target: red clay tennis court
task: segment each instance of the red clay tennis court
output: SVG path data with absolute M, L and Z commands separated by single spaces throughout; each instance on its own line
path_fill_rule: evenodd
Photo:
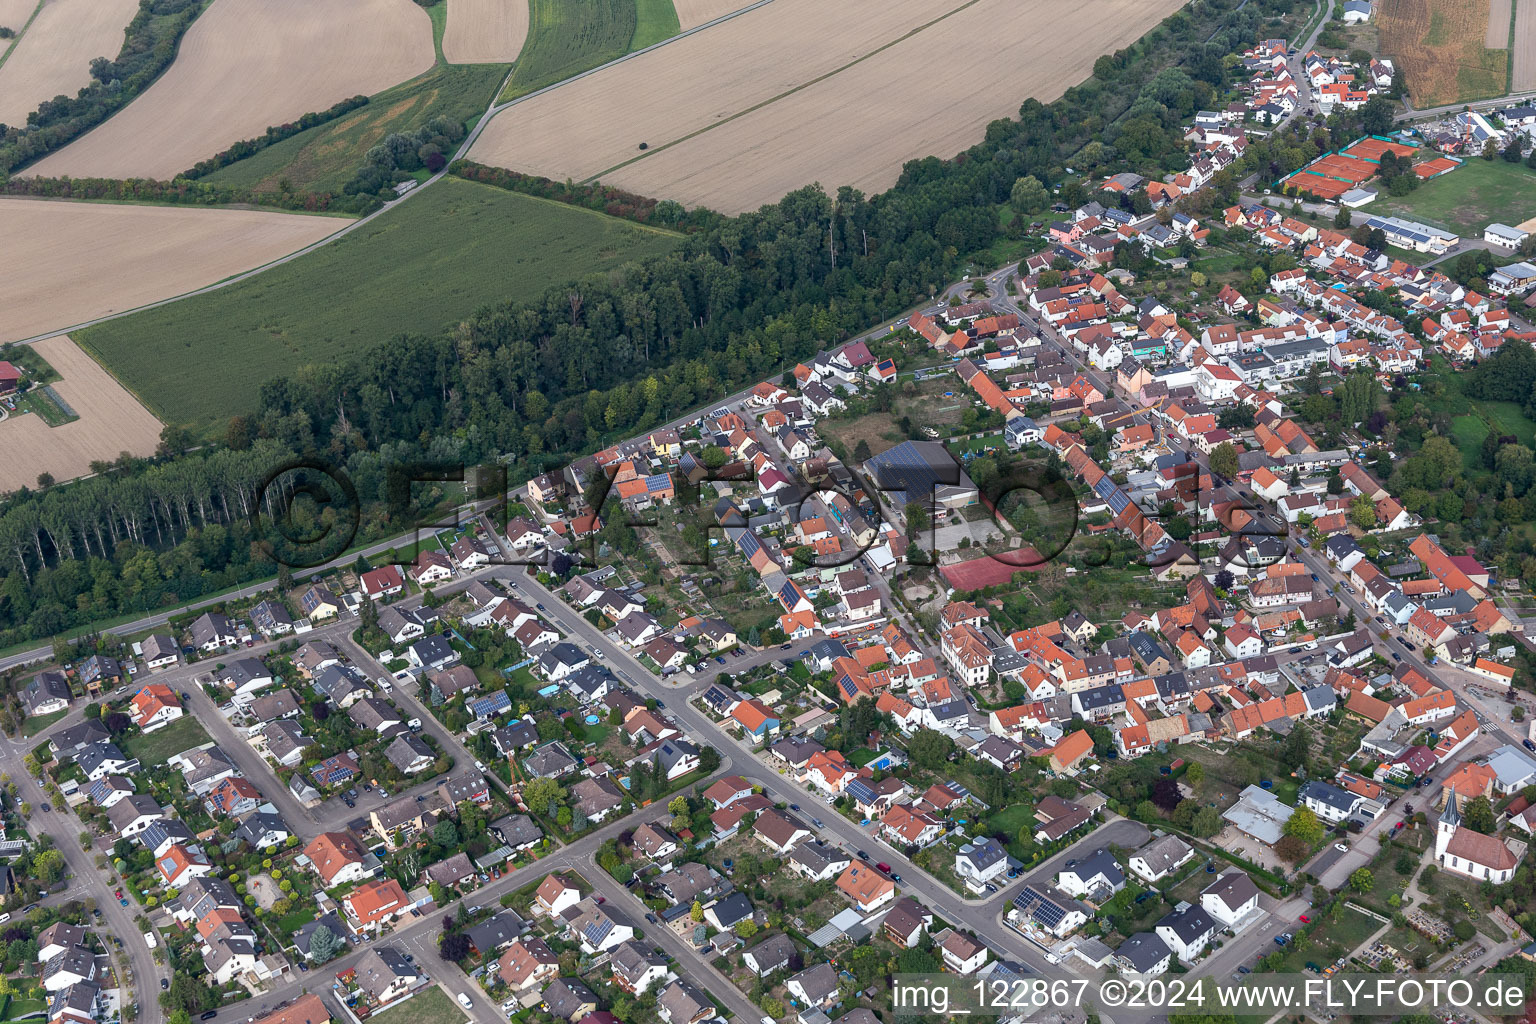
M 953 589 L 967 591 L 1002 585 L 1011 582 L 1013 575 L 1018 572 L 1038 572 L 1048 563 L 1034 548 L 1025 547 L 993 556 L 986 556 L 944 567 L 940 571 Z
M 1372 137 L 1368 137 L 1358 140 L 1342 151 L 1344 155 L 1371 161 L 1379 162 L 1383 154 L 1390 151 L 1400 157 L 1411 157 L 1416 151 L 1413 147 Z

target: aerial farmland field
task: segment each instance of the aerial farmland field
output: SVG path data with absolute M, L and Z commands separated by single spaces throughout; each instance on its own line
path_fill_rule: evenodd
M 294 189 L 338 192 L 364 162 L 367 151 L 390 132 L 409 132 L 440 116 L 469 125 L 480 117 L 506 75 L 507 64 L 437 65 L 425 74 L 375 95 L 370 103 L 329 122 L 315 126 L 210 174 L 207 181 L 275 193 L 284 180 Z
M 451 63 L 508 63 L 516 59 L 523 46 L 529 28 L 529 6 L 527 0 L 449 0 L 446 27 L 442 42 L 444 57 Z
M 347 219 L 260 211 L 55 201 L 9 198 L 0 202 L 0 342 L 17 340 L 183 293 L 289 254 L 346 226 Z
M 1014 113 L 1026 96 L 1049 102 L 1089 73 L 1095 57 L 1135 40 L 1179 6 L 1174 0 L 1116 0 L 1112 8 L 1080 6 L 1066 11 L 1046 0 L 971 0 L 940 8 L 909 0 L 884 5 L 857 0 L 827 10 L 808 0 L 780 1 L 502 112 L 471 151 L 474 160 L 555 178 L 598 179 L 633 191 L 732 212 L 752 209 L 814 180 L 831 189 L 850 183 L 871 192 L 893 184 L 903 161 L 930 154 L 949 156 L 979 140 L 988 121 Z M 964 56 L 982 36 L 1011 55 L 982 78 Z M 639 107 L 623 98 L 644 91 L 649 102 Z
M 255 407 L 260 383 L 297 366 L 350 359 L 401 333 L 435 331 L 489 303 L 537 298 L 553 283 L 601 272 L 675 247 L 681 236 L 556 203 L 450 177 L 326 247 L 238 284 L 79 332 L 76 339 L 166 422 L 205 425 Z
M 72 95 L 89 81 L 89 62 L 99 56 L 116 57 L 123 43 L 124 31 L 139 6 L 136 0 L 49 0 L 31 17 L 38 4 L 6 0 L 0 14 L 0 25 L 21 34 L 0 71 L 0 123 L 20 125 L 40 103 L 61 94 Z
M 1536 90 L 1536 0 L 1526 0 L 1526 3 L 1516 4 L 1513 43 L 1510 50 L 1510 56 L 1513 63 L 1512 92 L 1527 92 Z
M 1490 0 L 1396 0 L 1379 8 L 1380 49 L 1403 70 L 1415 107 L 1423 108 L 1502 95 L 1505 90 L 1511 50 L 1487 47 L 1488 41 L 1498 35 L 1489 14 L 1496 8 L 1507 27 L 1509 14 L 1508 6 L 1490 4 Z
M 240 140 L 261 134 L 265 129 L 357 94 L 374 94 L 430 69 L 435 61 L 431 20 L 425 11 L 410 0 L 245 0 L 239 3 L 214 3 L 188 32 L 172 65 L 149 89 L 104 124 L 29 169 L 39 176 L 171 177 Z
M 673 4 L 680 29 L 686 30 L 750 5 L 751 0 L 673 0 Z
M 517 66 L 499 98 L 504 101 L 535 91 L 621 56 L 629 50 L 637 25 L 637 0 L 528 0 L 530 11 L 526 42 L 517 58 Z
M 124 451 L 136 456 L 153 455 L 161 432 L 161 423 L 66 335 L 37 342 L 37 350 L 62 377 L 51 389 L 79 418 L 59 426 L 50 426 L 36 413 L 12 416 L 0 423 L 0 447 L 7 455 L 0 463 L 0 493 L 35 484 L 39 475 L 46 472 L 61 481 L 89 473 L 90 462 L 115 460 Z

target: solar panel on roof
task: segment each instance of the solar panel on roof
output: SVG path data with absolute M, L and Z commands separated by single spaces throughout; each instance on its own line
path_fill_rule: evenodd
M 1033 919 L 1049 930 L 1053 930 L 1061 922 L 1065 915 L 1063 908 L 1051 902 L 1042 900 L 1036 907 L 1032 915 Z

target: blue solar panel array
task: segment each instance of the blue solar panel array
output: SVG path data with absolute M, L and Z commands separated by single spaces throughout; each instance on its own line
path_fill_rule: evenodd
M 477 718 L 487 718 L 509 710 L 511 706 L 511 699 L 503 689 L 475 700 L 470 705 L 470 709 Z
M 1117 515 L 1124 511 L 1131 503 L 1129 496 L 1109 477 L 1105 476 L 1100 478 L 1094 486 L 1095 493 L 1109 505 L 1113 513 Z

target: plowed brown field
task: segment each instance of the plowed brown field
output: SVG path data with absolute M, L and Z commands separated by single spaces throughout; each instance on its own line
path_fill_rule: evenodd
M 425 71 L 435 62 L 431 22 L 425 10 L 408 0 L 218 0 L 190 28 L 170 69 L 144 93 L 100 127 L 31 168 L 36 175 L 169 178 L 236 141 L 261 134 L 265 129 L 357 94 L 373 94 Z

